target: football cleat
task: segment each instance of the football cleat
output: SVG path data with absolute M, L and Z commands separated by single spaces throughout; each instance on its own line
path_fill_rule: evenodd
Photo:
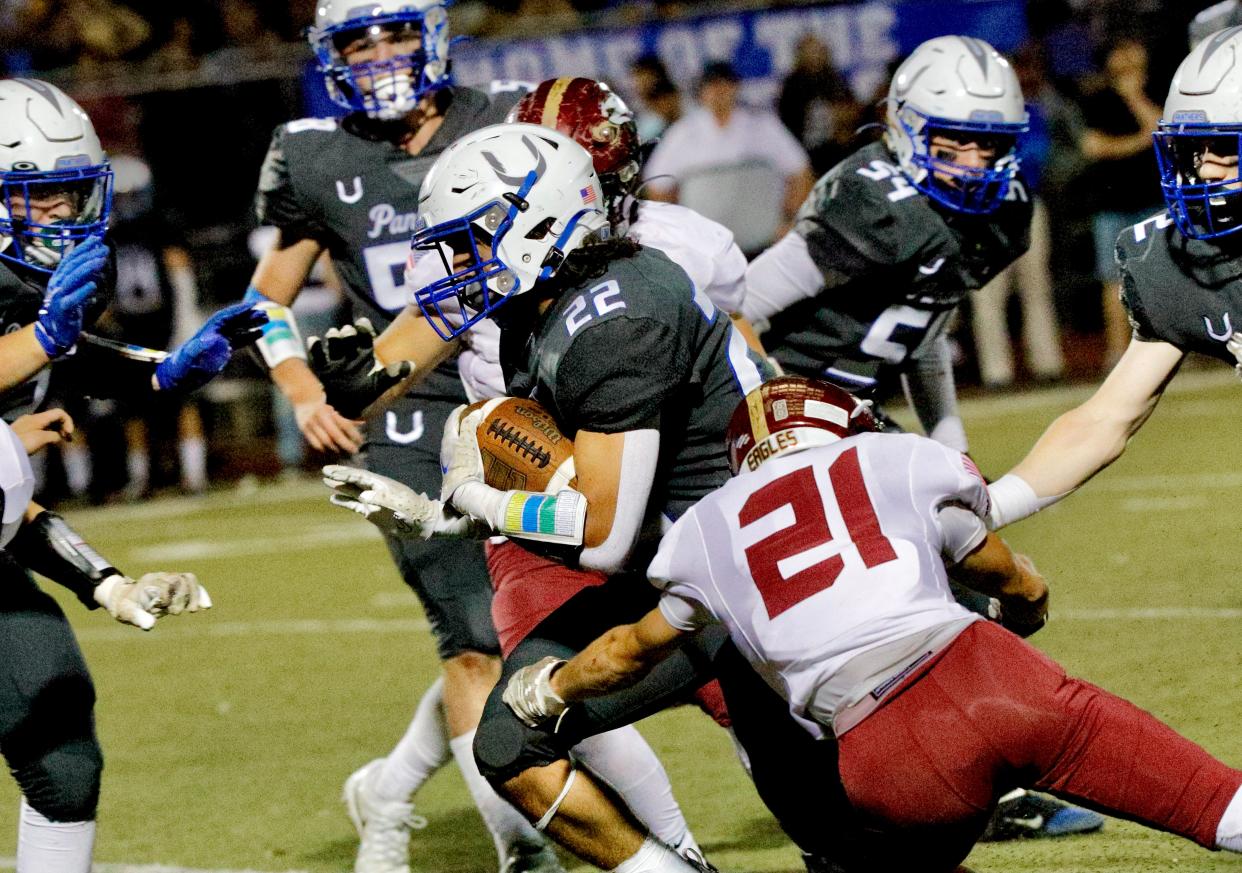
M 1100 830 L 1105 822 L 1104 817 L 1094 812 L 1071 805 L 1045 795 L 1018 789 L 1002 797 L 982 837 L 981 841 L 1004 841 L 1027 838 L 1046 838 L 1089 833 Z
M 719 869 L 708 862 L 697 846 L 692 847 L 680 848 L 676 851 L 699 873 L 720 873 Z
M 409 843 L 411 830 L 426 828 L 427 819 L 413 813 L 413 803 L 383 800 L 372 795 L 372 785 L 385 758 L 371 761 L 351 774 L 344 784 L 343 797 L 348 814 L 361 840 L 354 866 L 354 873 L 409 873 Z
M 546 844 L 518 843 L 511 847 L 507 856 L 501 866 L 499 873 L 565 873 L 553 848 Z

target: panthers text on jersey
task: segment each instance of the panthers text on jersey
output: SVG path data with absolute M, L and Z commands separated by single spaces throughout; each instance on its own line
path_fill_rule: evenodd
M 1198 352 L 1236 365 L 1237 360 L 1225 345 L 1242 325 L 1242 261 L 1233 236 L 1218 240 L 1191 240 L 1179 233 L 1167 213 L 1161 213 L 1122 231 L 1117 240 L 1116 255 L 1122 282 L 1122 299 L 1134 327 L 1134 336 L 1141 340 L 1166 342 L 1186 352 Z M 1239 320 L 1235 326 L 1233 312 Z
M 949 315 L 968 292 L 981 287 L 1027 249 L 1032 207 L 1023 184 L 1015 179 L 1006 202 L 992 215 L 968 215 L 940 209 L 908 183 L 883 144 L 873 142 L 849 156 L 819 180 L 799 212 L 794 230 L 755 260 L 749 268 L 743 314 L 753 322 L 768 323 L 764 344 L 785 370 L 813 377 L 828 377 L 848 387 L 870 387 L 878 379 L 920 354 L 943 330 Z
M 261 172 L 255 208 L 260 222 L 278 227 L 286 244 L 310 238 L 327 249 L 337 273 L 348 292 L 355 316 L 368 316 L 380 331 L 412 300 L 403 277 L 417 218 L 418 193 L 423 179 L 441 152 L 464 134 L 502 121 L 522 94 L 516 90 L 491 94 L 460 87 L 441 91 L 443 122 L 421 153 L 412 155 L 375 132 L 384 128 L 358 114 L 339 119 L 306 118 L 286 123 L 276 130 Z M 462 397 L 454 366 L 450 361 L 412 392 L 417 395 Z
M 724 623 L 738 648 L 772 687 L 788 700 L 792 713 L 815 734 L 823 733 L 842 709 L 856 702 L 927 647 L 942 644 L 979 617 L 957 604 L 950 592 L 945 565 L 959 562 L 984 539 L 988 496 L 984 481 L 967 457 L 930 439 L 910 434 L 866 434 L 770 460 L 755 471 L 741 474 L 687 511 L 665 536 L 647 574 L 664 591 L 660 608 L 673 626 L 689 631 L 710 622 Z
M 666 255 L 652 248 L 640 248 L 634 255 L 613 260 L 602 275 L 565 290 L 528 330 L 502 318 L 501 351 L 510 395 L 534 397 L 551 411 L 560 427 L 571 439 L 580 429 L 608 434 L 658 426 L 661 435 L 660 458 L 650 505 L 673 518 L 729 477 L 723 436 L 731 415 L 745 394 L 770 375 L 766 363 L 753 354 L 731 322 Z
M 627 235 L 644 245 L 662 251 L 687 273 L 696 289 L 702 290 L 715 306 L 729 315 L 740 311 L 745 288 L 746 259 L 727 228 L 683 206 L 656 201 L 637 201 L 637 217 L 630 225 Z M 499 356 L 499 326 L 485 318 L 463 336 L 466 346 L 458 360 L 461 378 L 471 401 L 499 396 L 506 392 Z M 439 258 L 422 258 L 417 269 L 428 271 L 425 284 L 445 274 Z

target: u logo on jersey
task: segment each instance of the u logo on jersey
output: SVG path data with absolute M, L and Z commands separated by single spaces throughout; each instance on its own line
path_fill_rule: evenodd
M 411 416 L 411 427 L 407 432 L 399 429 L 398 417 L 394 411 L 390 410 L 385 413 L 385 429 L 387 437 L 394 443 L 400 445 L 409 445 L 419 440 L 424 432 L 423 414 L 421 410 L 414 411 Z
M 355 176 L 352 182 L 352 191 L 347 191 L 345 184 L 342 180 L 336 180 L 336 188 L 339 199 L 345 204 L 350 205 L 357 203 L 363 196 L 363 188 L 360 176 Z
M 1233 330 L 1230 319 L 1230 314 L 1227 312 L 1223 314 L 1223 332 L 1218 334 L 1213 328 L 1211 320 L 1209 316 L 1203 316 L 1206 330 L 1211 339 L 1221 342 L 1227 342 L 1233 335 Z

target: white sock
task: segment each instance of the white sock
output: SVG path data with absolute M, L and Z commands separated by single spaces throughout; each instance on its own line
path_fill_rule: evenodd
M 127 470 L 130 490 L 137 492 L 145 490 L 149 483 L 149 456 L 146 451 L 130 450 L 127 454 Z
M 205 489 L 207 482 L 207 448 L 204 438 L 196 436 L 184 438 L 179 441 L 178 449 L 182 484 L 187 490 L 197 492 Z
M 1242 789 L 1238 790 L 1228 805 L 1217 828 L 1216 841 L 1217 847 L 1236 853 L 1242 853 Z
M 372 787 L 373 792 L 382 800 L 406 802 L 417 792 L 422 785 L 450 759 L 449 738 L 443 712 L 443 677 L 441 676 L 424 694 L 406 731 L 379 769 Z
M 644 842 L 636 854 L 616 867 L 612 873 L 688 873 L 693 873 L 694 869 L 688 862 L 670 849 L 649 836 Z
M 495 843 L 499 860 L 502 864 L 516 844 L 543 844 L 543 839 L 524 816 L 498 795 L 478 770 L 473 751 L 474 730 L 448 741 L 450 748 L 477 808 Z
M 585 739 L 571 750 L 571 757 L 578 761 L 615 791 L 655 837 L 667 845 L 680 848 L 689 835 L 688 825 L 675 797 L 666 771 L 658 758 L 637 729 L 631 725 Z M 690 836 L 688 846 L 698 847 Z
M 91 464 L 89 452 L 84 445 L 80 444 L 61 445 L 62 458 L 66 479 L 66 483 L 71 493 L 78 496 L 85 494 L 90 486 L 91 476 Z
M 21 800 L 16 863 L 16 873 L 90 873 L 96 825 L 94 821 L 61 823 L 50 821 L 29 805 L 23 796 Z

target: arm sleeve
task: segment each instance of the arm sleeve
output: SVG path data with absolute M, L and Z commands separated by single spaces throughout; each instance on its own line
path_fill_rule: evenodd
M 255 214 L 260 223 L 276 226 L 282 230 L 282 242 L 286 245 L 304 239 L 315 239 L 324 242 L 325 232 L 319 214 L 299 197 L 291 176 L 286 156 L 289 134 L 286 127 L 282 125 L 276 129 L 260 172 L 259 184 L 255 197 Z
M 824 276 L 810 255 L 806 239 L 796 232 L 790 232 L 752 261 L 746 269 L 744 294 L 741 313 L 754 324 L 766 324 L 777 314 L 798 302 L 815 296 L 824 288 Z
M 691 364 L 688 351 L 678 340 L 672 326 L 649 318 L 620 316 L 583 329 L 566 351 L 557 366 L 556 401 L 572 421 L 574 430 L 587 430 L 602 433 L 616 433 L 651 427 L 657 422 L 663 404 L 673 395 Z
M 958 410 L 951 356 L 947 334 L 942 332 L 929 346 L 927 352 L 912 360 L 910 369 L 901 375 L 908 400 L 915 411 L 926 434 L 933 439 L 960 452 L 968 451 L 966 436 Z

